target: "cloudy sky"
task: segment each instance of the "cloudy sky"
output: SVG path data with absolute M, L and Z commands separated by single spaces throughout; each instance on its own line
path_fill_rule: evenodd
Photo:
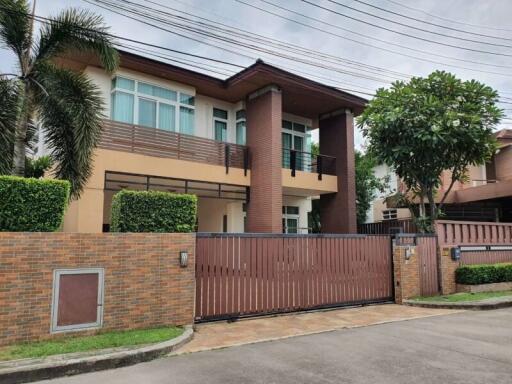
M 132 0 L 123 2 L 118 0 L 38 0 L 35 14 L 47 17 L 53 16 L 66 7 L 86 8 L 103 15 L 113 34 L 156 45 L 244 66 L 249 65 L 257 58 L 325 83 L 356 92 L 367 98 L 379 87 L 388 86 L 391 81 L 414 75 L 424 76 L 436 69 L 449 70 L 464 79 L 475 79 L 484 82 L 500 91 L 506 113 L 512 117 L 512 0 L 227 0 Z M 218 77 L 225 77 L 241 68 L 139 45 L 138 49 L 152 49 L 151 55 L 170 56 L 200 66 L 202 71 Z M 259 41 L 251 41 L 241 35 L 228 35 L 228 39 L 237 39 L 243 43 L 220 41 L 214 37 L 197 34 L 198 27 L 205 31 L 204 23 L 220 22 L 223 28 L 234 27 L 258 35 Z M 99 2 L 108 2 L 130 6 L 138 12 L 148 12 L 147 6 L 159 10 L 144 20 L 167 30 L 159 29 L 99 7 Z M 0 72 L 13 72 L 16 62 L 8 51 L 0 49 Z M 192 24 L 187 19 L 199 21 L 204 25 Z M 363 141 L 359 134 L 357 141 L 359 147 Z M 511 120 L 504 122 L 503 126 L 512 125 Z M 139 18 L 143 16 L 131 13 L 132 17 Z M 269 45 L 269 38 L 273 39 L 274 46 Z M 217 35 L 227 36 L 218 30 Z

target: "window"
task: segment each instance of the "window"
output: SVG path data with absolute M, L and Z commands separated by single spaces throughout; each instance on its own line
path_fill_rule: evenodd
M 291 166 L 290 162 L 291 158 L 290 153 L 292 149 L 296 151 L 296 169 L 310 171 L 311 157 L 309 153 L 311 150 L 311 133 L 310 135 L 311 128 L 301 123 L 292 122 L 287 120 L 282 120 L 282 145 L 283 151 L 282 164 L 283 168 L 290 168 Z
M 190 95 L 147 83 L 118 76 L 112 79 L 111 108 L 111 116 L 112 120 L 133 124 L 134 123 L 144 126 L 154 128 L 170 131 L 176 131 L 187 134 L 194 134 L 194 113 L 195 97 Z
M 236 112 L 236 144 L 242 145 L 246 145 L 246 115 L 245 110 L 240 110 Z
M 104 270 L 101 268 L 85 268 L 81 269 L 72 269 L 54 270 L 51 331 L 58 332 L 82 330 L 101 327 L 103 315 L 103 300 Z
M 299 207 L 295 206 L 283 206 L 282 209 L 283 216 L 282 220 L 283 224 L 283 233 L 298 233 L 299 227 Z
M 213 108 L 214 135 L 214 140 L 226 142 L 227 140 L 227 130 L 228 112 L 224 110 L 216 108 Z
M 397 219 L 397 211 L 398 210 L 394 209 L 383 210 L 383 220 L 392 220 Z

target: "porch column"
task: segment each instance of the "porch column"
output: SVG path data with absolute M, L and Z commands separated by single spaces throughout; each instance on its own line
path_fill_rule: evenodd
M 282 113 L 282 99 L 281 92 L 278 87 L 272 85 L 261 89 L 248 96 L 246 105 L 247 127 L 247 144 L 250 154 L 250 168 L 251 174 L 250 199 L 247 209 L 247 232 L 282 233 L 282 152 L 281 135 Z
M 322 194 L 320 197 L 320 213 L 321 229 L 323 233 L 357 233 L 356 212 L 355 171 L 354 138 L 353 116 L 350 110 L 340 110 L 329 114 L 320 116 L 319 123 L 320 154 L 332 156 L 336 157 L 336 168 L 338 193 Z

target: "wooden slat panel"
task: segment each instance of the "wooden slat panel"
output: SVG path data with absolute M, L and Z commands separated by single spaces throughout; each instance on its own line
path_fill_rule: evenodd
M 225 166 L 225 143 L 205 138 L 165 131 L 157 129 L 121 123 L 108 120 L 104 120 L 102 137 L 100 138 L 99 148 L 130 152 L 153 156 L 171 158 Z M 230 167 L 240 168 L 244 167 L 245 146 L 234 144 L 229 144 L 230 162 Z

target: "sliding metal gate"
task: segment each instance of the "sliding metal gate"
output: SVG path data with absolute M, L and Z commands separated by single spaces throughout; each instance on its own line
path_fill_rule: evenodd
M 196 320 L 204 320 L 302 310 L 324 307 L 388 301 L 393 299 L 393 277 L 392 254 L 389 236 L 345 235 L 282 235 L 260 234 L 216 234 L 198 233 L 196 252 Z

